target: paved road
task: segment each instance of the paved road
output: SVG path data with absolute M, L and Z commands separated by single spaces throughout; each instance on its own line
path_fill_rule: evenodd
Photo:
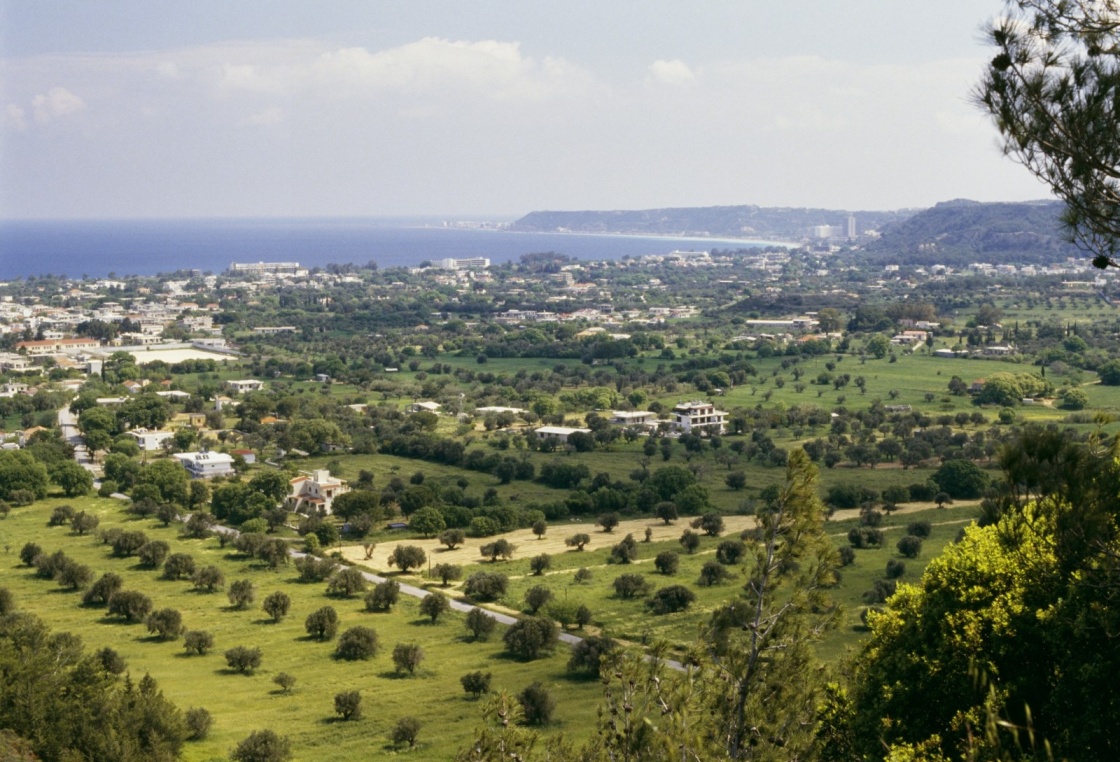
M 91 472 L 95 472 L 95 465 L 84 441 L 80 434 L 77 423 L 78 417 L 70 411 L 69 405 L 58 410 L 57 417 L 63 439 L 74 447 L 74 457 L 77 462 Z

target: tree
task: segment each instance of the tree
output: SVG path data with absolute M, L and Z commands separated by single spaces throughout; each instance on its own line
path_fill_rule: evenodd
M 152 600 L 138 591 L 126 591 L 122 590 L 112 594 L 108 601 L 108 615 L 120 616 L 131 622 L 142 622 L 152 609 Z
M 206 631 L 196 630 L 192 630 L 184 632 L 184 648 L 189 653 L 193 652 L 199 655 L 205 655 L 214 645 L 214 639 L 212 634 Z
M 371 628 L 362 626 L 354 626 L 343 632 L 338 641 L 334 657 L 348 661 L 367 660 L 376 656 L 380 648 L 379 638 L 375 630 Z
M 747 481 L 746 474 L 742 471 L 734 471 L 725 475 L 725 482 L 730 489 L 737 491 L 742 490 L 746 485 Z
M 141 467 L 136 479 L 136 486 L 150 485 L 158 491 L 159 498 L 164 502 L 174 503 L 184 507 L 189 504 L 189 476 L 185 468 L 174 460 L 155 460 Z
M 119 575 L 110 572 L 102 575 L 83 595 L 83 605 L 96 605 L 107 604 L 110 598 L 123 587 L 123 580 Z
M 211 593 L 224 587 L 225 582 L 224 575 L 221 570 L 214 566 L 208 566 L 197 570 L 192 576 L 192 583 L 197 590 L 204 590 Z
M 877 359 L 882 359 L 887 355 L 890 350 L 890 340 L 885 334 L 876 334 L 867 341 L 866 346 L 868 353 Z
M 182 623 L 182 617 L 180 611 L 170 608 L 165 608 L 148 614 L 145 620 L 146 627 L 150 633 L 154 633 L 160 640 L 169 640 L 176 639 L 184 632 L 185 628 Z
M 662 501 L 657 504 L 654 510 L 656 517 L 662 520 L 665 525 L 669 525 L 680 517 L 677 505 L 671 501 Z
M 699 548 L 701 541 L 700 536 L 687 528 L 682 534 L 679 540 L 680 543 L 687 553 L 692 554 Z
M 493 542 L 485 544 L 480 547 L 480 552 L 482 556 L 489 558 L 491 562 L 496 562 L 499 557 L 507 561 L 511 559 L 517 547 L 504 538 L 500 538 Z
M 163 567 L 162 578 L 168 580 L 179 580 L 193 575 L 197 569 L 194 559 L 191 555 L 184 553 L 175 553 L 169 555 L 165 561 Z
M 679 555 L 673 551 L 662 551 L 654 558 L 654 565 L 658 572 L 664 575 L 672 575 L 676 573 L 679 567 Z
M 243 646 L 237 646 L 224 652 L 224 656 L 230 669 L 242 674 L 248 674 L 260 666 L 262 659 L 262 651 L 258 648 L 251 648 Z
M 1046 184 L 1065 205 L 1062 220 L 1068 240 L 1091 255 L 1097 268 L 1116 267 L 1120 228 L 1120 143 L 1112 126 L 1117 122 L 1117 107 L 1113 97 L 1116 79 L 1120 74 L 1120 29 L 1116 26 L 1116 3 L 1060 2 L 1056 0 L 1015 0 L 1008 2 L 1004 17 L 988 29 L 989 42 L 997 49 L 974 96 L 979 106 L 992 116 L 1004 140 L 1004 151 Z
M 409 528 L 413 531 L 420 533 L 425 537 L 432 537 L 444 531 L 446 527 L 446 523 L 442 513 L 436 507 L 423 507 L 412 514 L 409 521 Z
M 508 628 L 503 637 L 506 648 L 514 655 L 526 661 L 537 659 L 545 653 L 552 651 L 557 642 L 559 633 L 555 623 L 550 619 L 544 617 L 530 616 L 519 620 Z
M 68 559 L 68 562 L 63 565 L 58 571 L 56 578 L 59 585 L 70 590 L 76 590 L 84 588 L 89 585 L 93 578 L 93 570 L 88 566 Z
M 6 588 L 0 588 L 0 617 L 13 613 L 16 609 L 14 597 L 10 590 Z
M 282 693 L 287 694 L 291 692 L 297 681 L 297 677 L 285 672 L 279 672 L 273 679 L 273 683 L 279 686 Z
M 1113 386 L 1120 386 L 1120 358 L 1106 362 L 1097 369 L 1099 380 L 1102 385 Z
M 255 591 L 251 580 L 245 579 L 233 581 L 230 586 L 227 595 L 232 607 L 238 610 L 243 610 L 253 603 L 255 596 Z
M 686 610 L 695 600 L 696 596 L 691 590 L 681 585 L 671 585 L 657 590 L 646 603 L 647 607 L 654 613 L 660 615 Z
M 410 749 L 414 747 L 417 741 L 422 724 L 418 719 L 410 716 L 400 717 L 395 725 L 390 737 L 392 742 L 396 745 L 406 744 Z
M 148 538 L 143 532 L 137 531 L 123 531 L 118 534 L 112 542 L 112 546 L 113 554 L 119 557 L 129 557 L 136 554 L 141 548 L 148 543 Z
M 939 487 L 953 499 L 972 499 L 980 497 L 989 484 L 990 478 L 976 464 L 971 461 L 963 459 L 952 459 L 946 461 L 931 478 Z
M 594 575 L 590 568 L 584 567 L 579 567 L 573 576 L 573 582 L 576 584 L 582 584 L 593 579 Z
M 717 537 L 724 531 L 724 522 L 722 518 L 718 513 L 712 512 L 708 512 L 693 521 L 690 526 L 703 530 L 704 534 L 710 537 Z
M 582 673 L 595 677 L 599 677 L 603 659 L 619 647 L 616 641 L 606 636 L 588 636 L 575 645 L 572 650 L 572 654 L 566 667 L 569 672 Z
M 486 572 L 476 572 L 467 579 L 463 586 L 463 593 L 473 599 L 484 601 L 494 601 L 505 595 L 508 583 L 508 579 L 505 574 Z
M 819 632 L 836 625 L 839 609 L 828 600 L 825 590 L 836 583 L 837 554 L 824 530 L 824 510 L 817 493 L 817 470 L 803 450 L 791 450 L 784 480 L 776 498 L 756 518 L 759 528 L 746 539 L 754 561 L 740 598 L 716 609 L 703 636 L 717 677 L 709 706 L 721 731 L 720 743 L 730 758 L 749 756 L 795 758 L 815 742 L 812 730 L 816 716 L 818 684 L 813 676 L 811 642 Z M 662 603 L 660 590 L 650 605 Z
M 351 598 L 367 589 L 367 583 L 364 575 L 359 569 L 348 567 L 337 572 L 328 583 L 327 591 L 329 595 L 347 598 Z
M 533 522 L 531 529 L 533 533 L 537 536 L 538 540 L 543 538 L 543 536 L 547 533 L 548 525 L 546 520 L 542 519 Z
M 698 584 L 705 587 L 711 587 L 722 583 L 732 576 L 725 566 L 717 561 L 708 561 L 702 566 L 699 577 Z
M 729 565 L 736 565 L 743 559 L 747 552 L 747 548 L 745 544 L 738 540 L 729 540 L 721 542 L 717 548 L 716 555 L 717 561 L 722 564 Z
M 419 610 L 421 614 L 430 617 L 432 625 L 436 624 L 441 616 L 452 608 L 449 599 L 443 593 L 435 592 L 431 592 L 420 601 Z
M 438 538 L 440 543 L 446 546 L 449 550 L 453 550 L 458 546 L 464 544 L 466 537 L 462 529 L 447 529 L 440 533 Z
M 231 762 L 286 762 L 291 759 L 291 744 L 287 736 L 279 736 L 272 731 L 266 730 L 255 731 L 237 745 L 230 754 Z
M 415 546 L 409 546 L 397 545 L 389 556 L 388 561 L 389 565 L 398 567 L 402 573 L 406 573 L 412 568 L 421 568 L 428 558 L 422 548 Z
M 432 570 L 432 575 L 440 578 L 444 587 L 449 586 L 450 581 L 460 579 L 462 575 L 462 568 L 460 565 L 444 563 L 440 563 L 435 565 Z
M 29 491 L 33 499 L 43 499 L 48 495 L 49 481 L 47 468 L 30 453 L 22 450 L 0 450 L 0 499 L 16 502 L 12 493 L 24 490 Z
M 190 740 L 201 740 L 206 738 L 213 724 L 213 719 L 209 711 L 204 708 L 199 707 L 195 707 L 190 709 L 185 713 L 184 718 L 188 732 L 187 738 Z
M 591 539 L 587 533 L 578 533 L 565 539 L 565 545 L 576 548 L 577 551 L 582 551 L 585 545 L 590 543 Z
M 615 578 L 612 584 L 615 593 L 619 598 L 626 599 L 630 599 L 643 596 L 649 593 L 651 586 L 642 574 L 624 574 Z
M 399 643 L 394 647 L 392 658 L 395 668 L 398 673 L 404 673 L 413 674 L 424 658 L 424 651 L 417 643 Z
M 361 705 L 361 696 L 358 690 L 340 692 L 334 696 L 334 708 L 336 713 L 345 721 L 356 720 L 360 719 L 362 714 Z
M 917 558 L 921 551 L 922 545 L 922 539 L 911 535 L 907 535 L 900 539 L 896 545 L 897 549 L 901 555 L 907 558 Z
M 73 460 L 65 460 L 56 464 L 49 469 L 52 480 L 62 488 L 64 494 L 68 497 L 77 497 L 89 493 L 93 486 L 93 476 L 89 471 Z
M 619 516 L 616 513 L 610 512 L 600 516 L 596 521 L 596 525 L 602 527 L 604 532 L 608 533 L 612 532 L 614 528 L 618 526 L 620 522 Z
M 1082 390 L 1078 388 L 1065 388 L 1059 394 L 1059 408 L 1067 410 L 1081 410 L 1088 406 L 1089 402 L 1088 395 Z
M 388 611 L 396 604 L 399 597 L 400 584 L 393 580 L 386 580 L 376 584 L 373 589 L 364 598 L 366 610 L 372 612 L 381 612 Z
M 475 641 L 487 640 L 496 627 L 496 620 L 482 609 L 478 608 L 472 608 L 467 614 L 465 618 L 465 625 Z
M 546 587 L 541 585 L 537 585 L 527 590 L 524 597 L 531 614 L 536 615 L 540 609 L 550 602 L 554 597 L 552 591 Z
M 305 620 L 305 629 L 310 637 L 323 641 L 333 639 L 339 626 L 337 613 L 333 607 L 325 606 L 311 613 Z
M 480 671 L 476 671 L 463 675 L 460 679 L 461 684 L 465 692 L 470 694 L 477 699 L 483 694 L 489 692 L 491 683 L 491 672 L 484 673 Z
M 272 619 L 274 623 L 279 623 L 286 617 L 290 609 L 291 603 L 290 597 L 282 591 L 276 591 L 266 596 L 262 604 L 262 608 Z
M 517 697 L 524 713 L 525 723 L 533 725 L 544 725 L 549 723 L 556 708 L 556 701 L 540 681 L 535 681 L 520 692 Z

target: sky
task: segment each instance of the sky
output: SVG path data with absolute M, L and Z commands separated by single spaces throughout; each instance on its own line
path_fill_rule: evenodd
M 1048 190 L 1001 152 L 993 123 L 972 105 L 969 96 L 992 52 L 983 42 L 982 26 L 1003 8 L 999 0 L 798 0 L 795 4 L 764 0 L 568 0 L 540 4 L 521 0 L 269 0 L 200 0 L 154 3 L 149 0 L 0 0 L 0 218 L 146 218 L 440 215 L 467 218 L 516 217 L 534 210 L 631 209 L 745 204 L 861 210 L 916 208 L 955 198 L 1000 201 L 1046 198 Z

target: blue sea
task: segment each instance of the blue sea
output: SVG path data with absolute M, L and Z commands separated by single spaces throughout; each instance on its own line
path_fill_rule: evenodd
M 51 221 L 0 221 L 0 281 L 48 274 L 69 276 L 152 275 L 190 269 L 220 274 L 233 262 L 295 261 L 306 267 L 351 263 L 362 266 L 375 261 L 379 267 L 415 266 L 423 261 L 447 258 L 488 257 L 494 264 L 518 259 L 522 254 L 553 251 L 583 260 L 609 259 L 667 253 L 674 250 L 738 249 L 768 244 L 758 241 L 717 239 L 515 232 L 444 227 L 434 219 L 294 219 Z

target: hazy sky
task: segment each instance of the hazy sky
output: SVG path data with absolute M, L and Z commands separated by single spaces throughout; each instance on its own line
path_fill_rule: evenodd
M 0 0 L 0 217 L 154 217 L 372 215 L 519 215 L 535 209 L 607 209 L 744 204 L 870 209 L 928 206 L 946 199 L 1016 200 L 1046 197 L 1046 189 L 998 151 L 995 129 L 967 98 L 990 54 L 979 30 L 1002 7 L 998 0 L 732 0 L 527 2 L 523 0 L 329 0 L 193 0 L 189 2 Z

